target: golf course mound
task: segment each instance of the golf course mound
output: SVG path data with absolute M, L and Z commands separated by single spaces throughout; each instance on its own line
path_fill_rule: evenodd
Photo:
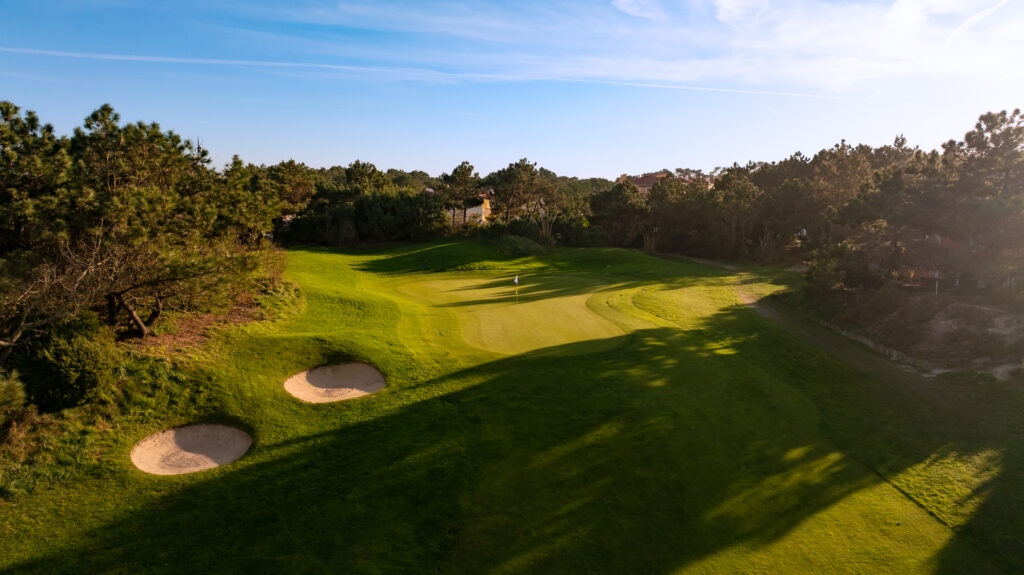
M 131 460 L 137 468 L 147 473 L 158 475 L 174 475 L 192 473 L 209 469 L 229 463 L 241 457 L 248 449 L 252 442 L 252 437 L 244 431 L 228 426 L 212 424 L 196 424 L 165 430 L 151 435 L 140 441 L 131 451 Z
M 294 375 L 284 382 L 284 389 L 293 396 L 303 401 L 311 403 L 326 403 L 347 400 L 372 394 L 384 388 L 386 384 L 384 376 L 374 366 L 364 363 L 348 363 L 320 367 Z

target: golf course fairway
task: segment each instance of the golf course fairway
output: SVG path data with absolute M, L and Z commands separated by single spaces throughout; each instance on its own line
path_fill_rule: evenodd
M 739 272 L 616 249 L 554 249 L 541 256 L 506 256 L 487 242 L 448 242 L 347 251 L 296 249 L 289 252 L 286 276 L 299 292 L 298 300 L 276 302 L 276 319 L 225 329 L 180 363 L 187 376 L 162 380 L 111 428 L 86 430 L 67 480 L 0 503 L 0 572 L 53 573 L 997 573 L 1021 568 L 1019 490 L 998 479 L 1018 467 L 1017 445 L 970 421 L 960 421 L 917 392 L 920 378 L 865 354 L 863 367 L 843 360 L 867 350 L 832 342 L 838 356 L 740 301 L 738 287 L 759 298 L 783 287 L 787 272 L 768 270 Z M 221 467 L 188 475 L 153 476 L 134 469 L 128 455 L 136 442 L 163 429 L 198 422 L 230 424 L 253 436 L 246 455 Z M 286 393 L 282 382 L 306 369 L 348 362 L 367 362 L 381 371 L 388 386 L 372 395 L 335 403 L 305 403 Z

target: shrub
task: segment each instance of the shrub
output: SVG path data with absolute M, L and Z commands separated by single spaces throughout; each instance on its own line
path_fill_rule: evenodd
M 88 314 L 78 319 L 58 325 L 43 339 L 37 342 L 19 362 L 28 398 L 43 411 L 55 411 L 82 404 L 91 399 L 104 396 L 114 389 L 123 360 L 123 352 L 116 347 L 113 331 L 102 325 L 95 314 Z
M 513 235 L 508 235 L 498 241 L 498 249 L 502 254 L 512 256 L 533 256 L 545 254 L 547 249 L 535 241 L 529 238 Z
M 348 243 L 354 243 L 357 239 L 354 221 L 354 207 L 352 202 L 333 202 L 318 199 L 311 203 L 305 211 L 293 220 L 286 224 L 282 221 L 276 236 L 285 242 L 296 243 L 314 243 L 324 245 L 342 245 Z
M 872 271 L 867 254 L 844 245 L 840 244 L 833 246 L 826 246 L 812 252 L 805 276 L 809 283 L 808 288 L 815 292 L 820 293 L 846 288 L 859 288 L 876 289 L 882 286 L 884 282 L 878 273 Z
M 508 233 L 513 235 L 531 239 L 536 242 L 540 240 L 540 227 L 532 218 L 521 217 L 511 221 L 508 227 Z
M 480 233 L 481 237 L 488 239 L 499 239 L 505 236 L 509 233 L 508 228 L 504 223 L 496 221 L 481 228 Z
M 439 237 L 446 228 L 446 220 L 440 200 L 429 194 L 422 194 L 407 190 L 400 190 L 393 194 L 368 194 L 357 197 L 353 204 L 355 226 L 361 240 L 368 241 L 421 241 Z
M 0 370 L 0 426 L 3 426 L 6 422 L 17 414 L 24 406 L 26 397 L 24 389 L 17 372 Z
M 846 276 L 839 268 L 839 260 L 826 250 L 820 250 L 813 253 L 804 276 L 807 281 L 806 289 L 816 294 L 822 294 L 842 288 Z
M 579 216 L 568 218 L 559 218 L 553 225 L 553 232 L 555 237 L 559 242 L 569 246 L 580 247 L 585 247 L 592 246 L 598 243 L 598 237 L 593 226 L 592 227 L 585 216 L 579 215 Z

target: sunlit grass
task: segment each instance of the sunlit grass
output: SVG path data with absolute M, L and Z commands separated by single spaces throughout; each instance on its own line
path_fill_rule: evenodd
M 980 549 L 949 526 L 985 535 L 972 521 L 993 515 L 985 506 L 1006 467 L 1004 446 L 965 435 L 951 448 L 958 430 L 888 382 L 836 360 L 741 304 L 736 284 L 759 299 L 785 287 L 793 275 L 774 269 L 735 272 L 610 249 L 561 249 L 532 258 L 505 257 L 483 242 L 449 242 L 342 253 L 320 250 L 293 250 L 287 274 L 302 290 L 297 305 L 283 305 L 278 320 L 229 329 L 190 359 L 191 372 L 179 391 L 208 399 L 121 422 L 81 464 L 88 470 L 83 479 L 0 506 L 0 569 L 46 572 L 150 572 L 735 573 L 873 573 L 984 572 L 1019 561 L 1010 545 Z M 242 460 L 212 471 L 173 478 L 147 476 L 132 468 L 126 455 L 135 441 L 158 429 L 200 419 L 234 422 L 252 433 L 256 444 Z M 291 374 L 325 363 L 368 360 L 388 377 L 386 391 L 341 404 L 304 404 L 286 394 L 280 384 Z M 996 513 L 986 529 L 1013 526 Z M 511 279 L 520 274 L 518 297 Z

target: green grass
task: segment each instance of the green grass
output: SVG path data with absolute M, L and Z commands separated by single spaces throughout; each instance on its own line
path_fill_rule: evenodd
M 793 279 L 770 267 L 741 273 L 611 249 L 559 249 L 528 258 L 505 255 L 487 243 L 450 242 L 359 251 L 293 250 L 286 275 L 302 289 L 299 305 L 281 307 L 278 320 L 228 330 L 188 361 L 188 378 L 166 382 L 105 430 L 93 430 L 73 481 L 0 503 L 0 571 L 52 573 L 561 573 L 982 573 L 1024 570 L 1020 392 L 990 381 L 948 378 L 925 382 L 796 317 L 781 325 L 740 304 L 736 290 L 765 297 Z M 136 441 L 164 427 L 202 420 L 230 422 L 252 432 L 256 443 L 243 459 L 218 469 L 188 476 L 154 477 L 133 469 L 126 455 Z M 291 374 L 317 365 L 348 360 L 370 361 L 388 377 L 388 389 L 373 396 L 336 404 L 305 404 L 286 395 L 280 384 Z M 520 274 L 519 295 L 510 280 Z

